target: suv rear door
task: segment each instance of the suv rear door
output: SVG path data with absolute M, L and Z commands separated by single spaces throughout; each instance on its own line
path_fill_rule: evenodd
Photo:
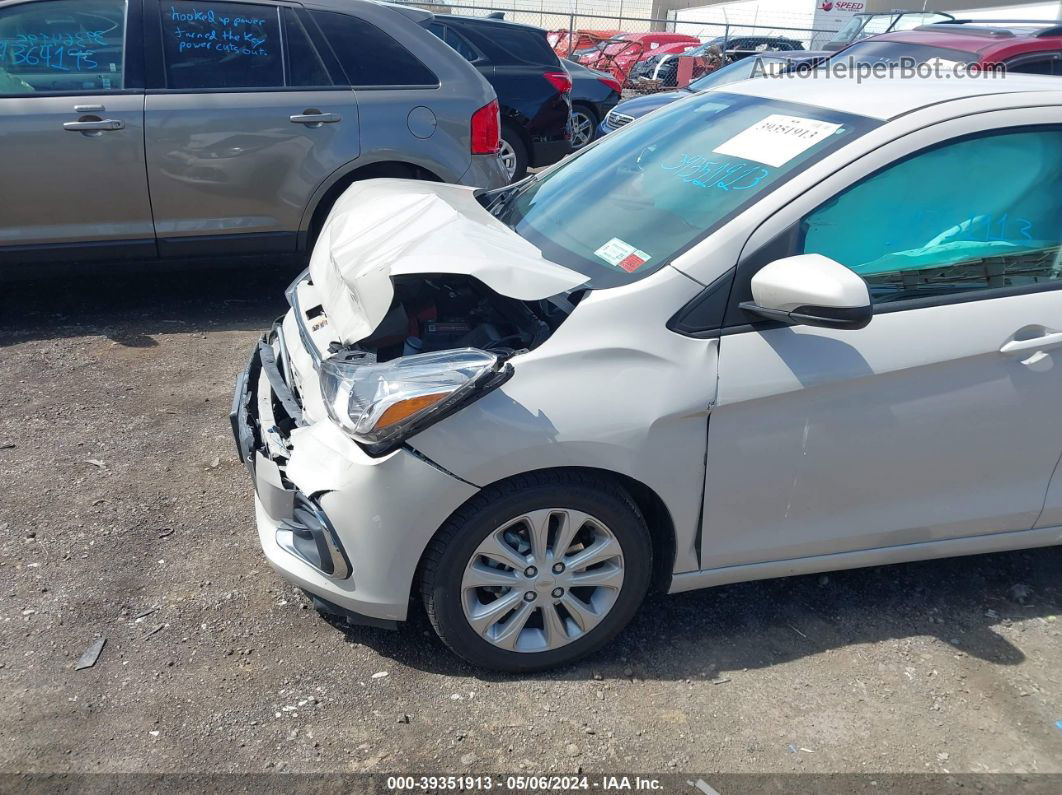
M 0 183 L 6 190 L 0 217 L 0 261 L 54 260 L 59 249 L 67 259 L 155 256 L 155 242 L 144 166 L 142 52 L 140 45 L 140 0 L 37 0 L 0 6 L 0 141 L 4 142 L 0 165 Z
M 223 239 L 230 253 L 294 253 L 305 210 L 317 188 L 359 153 L 359 118 L 354 94 L 337 73 L 333 58 L 304 9 L 293 3 L 216 1 L 207 6 L 186 0 L 145 0 L 148 36 L 148 85 L 145 118 L 147 167 L 160 255 L 187 256 L 218 252 Z

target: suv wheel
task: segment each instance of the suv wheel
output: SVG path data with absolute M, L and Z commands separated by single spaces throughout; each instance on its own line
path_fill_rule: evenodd
M 598 120 L 592 109 L 582 105 L 574 105 L 571 114 L 571 146 L 574 151 L 582 148 L 594 140 Z
M 652 568 L 652 547 L 644 519 L 626 492 L 608 480 L 578 473 L 541 473 L 521 476 L 485 490 L 451 518 L 434 539 L 426 555 L 421 585 L 427 614 L 438 635 L 454 652 L 475 665 L 511 672 L 528 672 L 569 663 L 605 645 L 630 621 L 648 589 Z
M 507 127 L 502 127 L 499 157 L 508 175 L 510 182 L 518 181 L 526 177 L 528 165 L 528 157 L 526 148 L 518 133 Z

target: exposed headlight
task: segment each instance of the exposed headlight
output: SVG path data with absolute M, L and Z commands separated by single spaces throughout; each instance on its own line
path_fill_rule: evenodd
M 477 349 L 468 348 L 407 356 L 384 363 L 365 363 L 365 359 L 334 357 L 322 363 L 320 373 L 322 392 L 329 415 L 343 430 L 373 453 L 382 453 L 397 446 L 401 441 L 491 388 L 505 381 L 510 371 L 502 365 L 496 355 Z

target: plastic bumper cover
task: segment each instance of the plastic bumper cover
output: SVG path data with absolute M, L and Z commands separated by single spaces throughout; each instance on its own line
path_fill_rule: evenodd
M 297 400 L 282 378 L 281 370 L 271 358 L 273 334 L 257 346 L 238 381 L 230 418 L 239 454 L 251 474 L 255 489 L 255 509 L 260 543 L 270 564 L 286 579 L 341 610 L 353 621 L 365 616 L 372 623 L 405 620 L 414 576 L 422 551 L 443 521 L 477 490 L 404 448 L 377 459 L 369 456 L 329 421 L 306 424 L 294 420 L 286 408 L 298 409 Z

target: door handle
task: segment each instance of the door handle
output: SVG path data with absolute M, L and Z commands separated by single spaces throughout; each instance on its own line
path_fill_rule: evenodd
M 317 127 L 326 124 L 332 124 L 340 122 L 342 118 L 339 114 L 333 113 L 304 113 L 290 116 L 290 122 L 297 124 L 301 124 L 312 127 Z
M 125 128 L 125 123 L 120 120 L 106 119 L 104 120 L 88 121 L 66 122 L 63 126 L 64 130 L 74 132 L 94 132 L 117 131 Z
M 1006 354 L 1019 353 L 1031 351 L 1043 351 L 1062 346 L 1062 332 L 1056 332 L 1029 339 L 1015 340 L 1006 343 L 1000 348 L 1000 352 Z

